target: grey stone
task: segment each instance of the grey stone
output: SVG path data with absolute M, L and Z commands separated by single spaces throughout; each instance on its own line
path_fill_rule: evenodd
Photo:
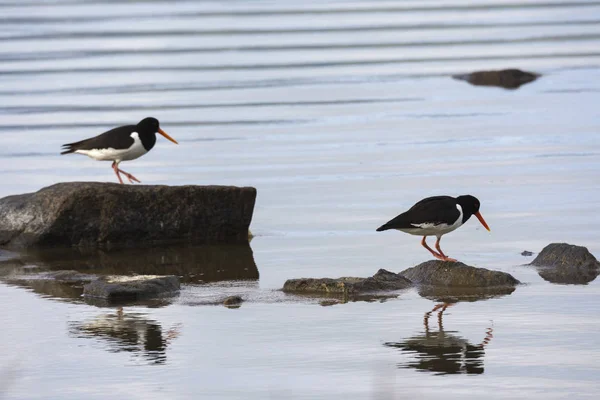
M 331 278 L 322 278 L 318 279 L 312 278 L 291 279 L 286 281 L 283 288 L 283 292 L 294 293 L 322 293 L 345 294 L 354 294 L 369 293 L 381 291 L 391 291 L 405 289 L 413 285 L 409 280 L 402 276 L 386 270 L 381 269 L 372 277 L 365 278 L 353 277 L 344 277 L 335 279 Z
M 179 279 L 175 276 L 135 276 L 131 277 L 119 276 L 111 276 L 98 279 L 84 286 L 84 296 L 106 299 L 112 301 L 125 301 L 145 299 L 175 294 L 180 288 L 180 284 Z
M 414 267 L 404 270 L 400 274 L 416 284 L 423 285 L 466 287 L 512 286 L 521 283 L 508 273 L 469 266 L 460 262 L 447 262 L 435 260 L 431 260 L 420 264 Z
M 552 283 L 565 284 L 586 284 L 596 279 L 600 272 L 600 264 L 596 258 L 585 247 L 572 245 L 565 243 L 552 243 L 544 248 L 533 261 L 529 264 L 536 267 L 540 276 L 545 280 Z
M 524 256 L 532 256 L 533 254 L 533 252 L 525 250 L 526 251 L 521 252 L 521 255 Z
M 459 80 L 463 80 L 475 86 L 490 86 L 501 87 L 507 89 L 514 89 L 531 82 L 542 76 L 537 73 L 528 72 L 517 69 L 505 69 L 503 70 L 499 70 L 479 71 L 467 74 L 463 74 L 453 75 L 453 78 Z
M 256 194 L 256 189 L 249 187 L 197 186 L 124 185 L 109 183 L 87 182 L 72 182 L 53 185 L 34 193 L 11 196 L 0 199 L 0 245 L 17 248 L 36 246 L 84 246 L 125 245 L 174 241 L 192 241 L 200 243 L 248 243 L 248 230 L 252 217 Z
M 240 306 L 243 301 L 243 299 L 239 296 L 229 296 L 223 300 L 223 305 L 228 306 Z

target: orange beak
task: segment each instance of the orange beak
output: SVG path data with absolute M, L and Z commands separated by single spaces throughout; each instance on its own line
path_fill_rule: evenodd
M 178 144 L 178 142 L 161 129 L 159 127 L 158 132 L 167 139 L 176 144 Z
M 490 231 L 490 229 L 486 222 L 482 216 L 479 212 L 477 212 L 473 215 L 475 215 L 483 226 L 489 231 Z

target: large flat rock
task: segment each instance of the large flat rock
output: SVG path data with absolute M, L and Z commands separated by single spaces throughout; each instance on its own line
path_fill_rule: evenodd
M 521 283 L 508 273 L 469 266 L 460 262 L 448 262 L 432 260 L 420 264 L 414 267 L 404 270 L 400 274 L 407 278 L 415 284 L 426 285 L 460 287 L 479 287 L 502 286 L 514 286 Z
M 385 291 L 391 291 L 405 289 L 412 286 L 411 282 L 401 275 L 381 269 L 374 276 L 366 278 L 353 277 L 331 278 L 309 278 L 291 279 L 286 281 L 283 288 L 283 292 L 294 293 L 319 294 L 348 294 L 352 295 Z
M 109 183 L 85 182 L 58 183 L 34 193 L 11 196 L 0 199 L 0 246 L 19 248 L 35 246 L 70 246 L 129 245 L 141 243 L 186 240 L 201 243 L 242 243 L 248 241 L 248 230 L 252 217 L 257 190 L 251 187 L 199 186 L 125 185 Z
M 532 262 L 530 265 L 537 267 L 538 273 L 543 279 L 551 283 L 564 284 L 586 284 L 596 279 L 600 272 L 600 264 L 596 258 L 585 247 L 573 245 L 565 243 L 552 243 L 544 248 Z

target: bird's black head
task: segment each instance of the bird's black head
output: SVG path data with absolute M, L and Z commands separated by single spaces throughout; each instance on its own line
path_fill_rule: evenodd
M 151 117 L 147 117 L 140 121 L 137 125 L 138 130 L 142 132 L 146 132 L 157 133 L 160 128 L 159 121 L 155 118 Z
M 157 132 L 169 140 L 176 144 L 179 143 L 160 128 L 159 121 L 155 118 L 151 117 L 147 117 L 140 121 L 137 125 L 137 129 L 140 135 L 151 135 L 154 139 L 155 142 L 155 134 Z M 152 147 L 154 144 L 152 142 Z
M 475 197 L 471 195 L 463 195 L 456 198 L 457 202 L 461 207 L 463 212 L 463 223 L 469 219 L 471 215 L 475 215 L 481 223 L 488 231 L 490 230 L 487 224 L 479 212 L 480 208 L 480 201 Z

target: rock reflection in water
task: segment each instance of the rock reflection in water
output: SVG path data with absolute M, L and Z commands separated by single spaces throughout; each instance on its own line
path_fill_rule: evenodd
M 483 340 L 478 344 L 473 344 L 453 331 L 445 331 L 443 325 L 443 313 L 450 304 L 446 303 L 437 305 L 433 310 L 424 314 L 424 332 L 400 342 L 390 342 L 383 344 L 389 347 L 396 348 L 407 354 L 410 354 L 417 359 L 398 364 L 398 368 L 412 368 L 422 371 L 431 372 L 438 375 L 449 374 L 482 374 L 484 370 L 483 360 L 485 347 L 493 337 L 493 327 L 489 327 L 485 332 Z M 431 314 L 441 308 L 438 314 L 438 327 L 437 331 L 429 329 L 429 321 Z
M 548 267 L 549 268 L 541 267 L 537 267 L 538 275 L 548 282 L 556 284 L 565 284 L 586 285 L 595 280 L 600 273 L 600 269 L 594 266 L 580 266 L 567 269 Z
M 249 243 L 240 245 L 170 246 L 112 249 L 75 249 L 29 252 L 20 257 L 23 261 L 42 266 L 52 270 L 74 270 L 102 275 L 176 275 L 180 277 L 182 283 L 199 282 L 212 282 L 226 280 L 253 280 L 258 279 L 259 275 Z
M 258 280 L 259 274 L 250 246 L 246 245 L 198 246 L 173 246 L 145 248 L 105 250 L 95 249 L 51 249 L 43 251 L 30 251 L 15 258 L 0 261 L 0 281 L 25 288 L 44 296 L 82 302 L 83 286 L 97 276 L 108 275 L 178 275 L 182 283 L 203 283 L 236 280 Z M 108 305 L 101 301 L 85 299 L 97 306 Z
M 166 360 L 166 351 L 170 343 L 180 335 L 181 326 L 177 325 L 164 332 L 161 326 L 157 321 L 146 318 L 142 315 L 118 311 L 116 313 L 104 314 L 84 322 L 70 322 L 70 335 L 80 338 L 90 338 L 97 339 L 106 345 L 106 350 L 110 352 L 130 352 L 153 364 L 164 364 Z

